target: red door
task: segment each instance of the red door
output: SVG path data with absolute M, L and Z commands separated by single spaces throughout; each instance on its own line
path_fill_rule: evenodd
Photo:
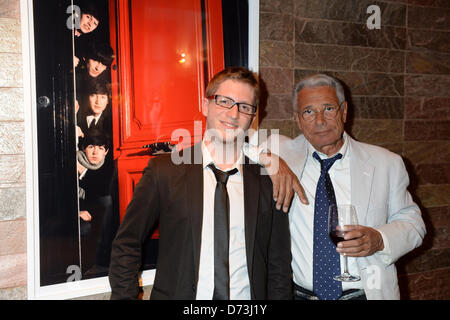
M 142 146 L 157 142 L 166 142 L 179 143 L 172 140 L 172 132 L 177 129 L 184 129 L 183 143 L 190 145 L 200 140 L 203 131 L 194 130 L 194 121 L 201 121 L 204 129 L 204 120 L 200 108 L 206 84 L 210 76 L 224 68 L 221 0 L 179 0 L 175 1 L 159 0 L 110 0 L 111 42 L 116 54 L 116 60 L 112 72 L 112 90 L 114 157 L 117 161 L 119 185 L 119 200 L 121 220 L 132 197 L 134 188 L 141 176 L 143 170 L 151 156 Z M 204 20 L 202 20 L 202 1 L 203 5 Z

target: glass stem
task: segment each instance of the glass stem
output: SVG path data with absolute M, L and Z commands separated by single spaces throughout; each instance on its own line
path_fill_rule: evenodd
M 348 262 L 347 257 L 348 256 L 344 255 L 344 274 L 348 274 Z

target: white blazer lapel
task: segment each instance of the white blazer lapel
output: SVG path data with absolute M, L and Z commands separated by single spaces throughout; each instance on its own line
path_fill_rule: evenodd
M 353 205 L 355 205 L 359 224 L 366 225 L 366 219 L 370 198 L 375 167 L 370 162 L 370 157 L 358 144 L 357 142 L 347 135 L 349 139 L 350 155 L 351 192 L 351 200 Z

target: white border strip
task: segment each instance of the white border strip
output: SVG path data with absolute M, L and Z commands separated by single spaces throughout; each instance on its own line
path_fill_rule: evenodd
M 33 299 L 36 295 L 36 285 L 39 274 L 39 252 L 38 197 L 38 174 L 37 145 L 36 112 L 32 112 L 37 109 L 36 100 L 35 71 L 34 54 L 34 40 L 33 17 L 31 0 L 20 0 L 21 29 L 22 43 L 22 57 L 24 117 L 25 119 L 25 156 L 26 178 L 26 207 L 27 229 L 27 291 L 28 299 Z
M 259 0 L 248 0 L 249 13 L 248 22 L 249 20 L 248 35 L 248 67 L 254 72 L 258 73 L 259 69 Z
M 37 131 L 37 101 L 35 81 L 34 25 L 33 16 L 33 0 L 20 0 L 23 70 L 23 86 L 24 102 L 25 132 L 26 188 L 27 245 L 27 291 L 28 299 L 37 300 L 56 299 L 69 299 L 111 292 L 111 288 L 107 277 L 98 278 L 41 287 L 40 282 L 39 225 L 39 197 Z M 249 0 L 249 68 L 255 72 L 259 71 L 259 0 Z M 142 273 L 142 286 L 153 285 L 156 270 L 147 270 Z

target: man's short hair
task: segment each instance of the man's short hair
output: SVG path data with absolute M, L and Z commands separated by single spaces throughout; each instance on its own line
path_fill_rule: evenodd
M 81 2 L 79 5 L 81 13 L 82 14 L 87 14 L 92 16 L 100 22 L 101 20 L 100 13 L 96 4 L 91 1 L 93 0 L 89 0 L 85 1 L 81 1 Z
M 85 134 L 84 138 L 80 139 L 79 146 L 81 150 L 83 150 L 90 145 L 97 146 L 104 146 L 106 150 L 109 150 L 110 146 L 109 136 L 100 130 L 96 129 L 91 129 L 93 130 L 90 130 Z
M 111 95 L 111 86 L 106 80 L 99 78 L 95 78 L 87 81 L 87 94 L 88 96 L 94 94 L 104 94 L 108 96 L 109 99 Z
M 90 59 L 101 62 L 104 65 L 110 67 L 115 57 L 114 52 L 113 50 L 109 44 L 105 42 L 97 43 L 96 41 L 92 41 L 87 53 L 86 54 L 86 59 Z
M 249 84 L 253 88 L 254 92 L 254 99 L 253 103 L 256 107 L 259 102 L 259 97 L 260 93 L 258 76 L 250 70 L 244 67 L 228 67 L 215 75 L 208 84 L 206 90 L 206 97 L 214 96 L 216 92 L 221 83 L 225 82 L 227 80 L 233 80 Z
M 301 80 L 296 86 L 294 90 L 293 103 L 294 111 L 298 111 L 297 106 L 298 108 L 298 94 L 302 89 L 307 88 L 314 88 L 323 86 L 332 87 L 335 89 L 338 100 L 340 104 L 345 101 L 345 96 L 343 87 L 340 81 L 333 77 L 329 76 L 325 74 L 319 74 L 315 74 L 307 77 Z

